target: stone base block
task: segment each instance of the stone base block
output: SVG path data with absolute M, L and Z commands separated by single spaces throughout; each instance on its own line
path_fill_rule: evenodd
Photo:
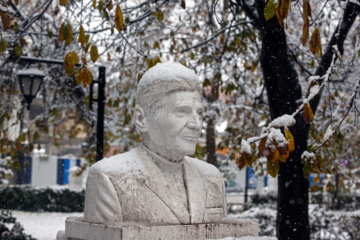
M 108 225 L 85 222 L 82 217 L 68 217 L 66 220 L 65 236 L 62 230 L 58 232 L 57 240 L 127 240 L 131 240 L 135 239 L 140 240 L 184 240 L 182 239 L 192 240 L 221 239 L 232 240 L 232 238 L 244 240 L 276 240 L 276 238 L 258 237 L 258 224 L 256 220 L 244 219 L 227 218 L 221 221 L 214 223 L 201 224 L 183 225 L 166 225 L 162 224 L 126 222 L 114 223 Z

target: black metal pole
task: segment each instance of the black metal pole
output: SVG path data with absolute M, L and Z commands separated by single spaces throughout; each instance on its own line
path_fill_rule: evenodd
M 105 83 L 106 85 L 105 72 L 106 68 L 104 66 L 100 66 L 99 69 L 98 90 L 98 109 L 97 136 L 97 146 L 96 161 L 100 161 L 103 157 L 103 153 L 104 149 L 103 150 L 104 134 L 104 117 L 105 97 Z
M 249 182 L 248 180 L 249 172 L 249 168 L 250 167 L 246 166 L 246 173 L 245 188 L 245 194 L 244 192 L 245 196 L 244 194 L 245 200 L 244 198 L 244 203 L 247 204 L 248 200 L 248 186 Z

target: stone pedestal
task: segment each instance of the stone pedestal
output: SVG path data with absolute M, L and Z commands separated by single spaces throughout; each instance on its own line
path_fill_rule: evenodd
M 59 231 L 57 235 L 57 240 L 127 240 L 131 240 L 135 239 L 140 240 L 185 240 L 200 240 L 213 239 L 234 238 L 244 240 L 276 240 L 276 238 L 266 237 L 258 237 L 258 224 L 256 220 L 228 218 L 214 223 L 201 224 L 183 225 L 165 225 L 146 223 L 125 222 L 108 225 L 84 222 L 82 217 L 68 217 L 66 220 L 66 227 L 65 231 Z

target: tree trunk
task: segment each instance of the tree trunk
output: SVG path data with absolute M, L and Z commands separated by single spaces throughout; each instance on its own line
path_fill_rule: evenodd
M 278 176 L 278 192 L 277 215 L 277 236 L 279 240 L 303 240 L 310 239 L 308 212 L 308 191 L 309 183 L 303 174 L 303 165 L 301 161 L 301 155 L 307 148 L 308 125 L 305 124 L 302 118 L 298 115 L 296 119 L 297 124 L 290 128 L 295 140 L 295 151 L 291 153 L 286 163 L 280 163 L 280 170 Z M 259 29 L 262 37 L 262 47 L 260 60 L 263 71 L 263 75 L 269 103 L 271 118 L 274 119 L 285 114 L 292 114 L 297 108 L 297 101 L 302 99 L 301 89 L 296 71 L 288 55 L 288 49 L 286 37 L 284 30 L 279 24 L 276 17 L 268 21 L 261 21 L 262 25 Z M 263 16 L 263 6 L 258 7 L 259 16 Z
M 212 118 L 210 116 L 207 122 L 206 133 L 206 140 L 207 158 L 207 162 L 217 167 L 218 167 L 218 165 L 216 155 L 216 148 L 215 135 L 214 122 Z
M 285 114 L 292 114 L 296 109 L 298 104 L 297 100 L 302 100 L 302 94 L 297 74 L 289 57 L 286 36 L 284 30 L 279 24 L 276 16 L 269 21 L 265 21 L 263 11 L 266 4 L 262 1 L 255 1 L 256 15 L 253 7 L 248 5 L 247 1 L 242 1 L 244 9 L 249 17 L 254 20 L 254 24 L 261 34 L 262 40 L 262 47 L 260 59 L 269 103 L 271 118 L 274 119 Z M 307 148 L 307 141 L 309 125 L 304 122 L 301 115 L 299 113 L 296 117 L 296 125 L 290 128 L 295 140 L 295 151 L 291 153 L 286 163 L 280 163 L 280 169 L 278 177 L 277 229 L 277 234 L 278 240 L 305 240 L 310 239 L 310 234 L 308 214 L 308 191 L 309 183 L 303 174 L 303 165 L 301 161 L 301 155 Z M 336 44 L 342 55 L 344 41 L 349 30 L 360 11 L 357 5 L 349 2 L 344 12 L 344 16 L 332 38 L 317 70 L 316 75 L 323 76 L 329 67 L 331 63 L 334 52 L 331 47 Z M 310 103 L 315 114 L 315 112 L 321 97 L 321 92 Z

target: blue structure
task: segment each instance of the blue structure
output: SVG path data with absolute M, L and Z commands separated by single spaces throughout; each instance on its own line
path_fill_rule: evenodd
M 71 159 L 65 159 L 59 158 L 57 164 L 57 184 L 62 185 L 69 184 L 69 171 L 72 167 L 76 166 L 80 167 L 81 163 L 80 159 L 75 159 L 77 160 Z

